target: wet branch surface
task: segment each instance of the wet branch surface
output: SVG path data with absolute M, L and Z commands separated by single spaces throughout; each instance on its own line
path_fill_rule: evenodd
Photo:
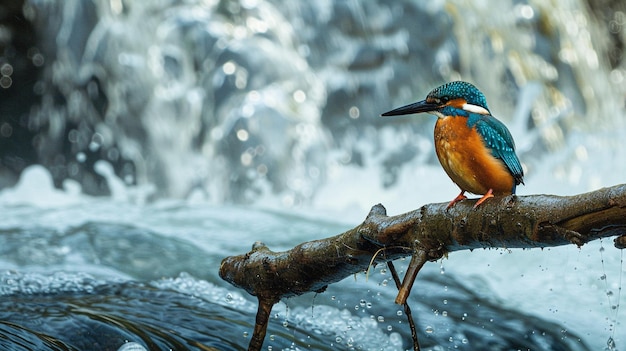
M 426 262 L 436 260 L 453 251 L 480 248 L 522 248 L 551 247 L 572 244 L 579 246 L 596 239 L 616 236 L 615 246 L 620 249 L 626 248 L 626 185 L 618 185 L 575 196 L 536 195 L 495 197 L 473 210 L 474 200 L 465 200 L 446 211 L 446 203 L 425 205 L 416 210 L 395 216 L 387 216 L 385 208 L 380 204 L 373 206 L 363 223 L 341 234 L 329 238 L 302 243 L 290 250 L 282 252 L 273 252 L 264 243 L 256 242 L 249 253 L 225 258 L 220 265 L 220 276 L 233 285 L 242 288 L 259 299 L 259 310 L 249 350 L 261 350 L 271 307 L 281 299 L 310 292 L 323 292 L 329 284 L 339 281 L 352 274 L 366 270 L 370 264 L 387 262 L 410 255 L 412 258 L 395 303 L 405 304 L 416 275 Z

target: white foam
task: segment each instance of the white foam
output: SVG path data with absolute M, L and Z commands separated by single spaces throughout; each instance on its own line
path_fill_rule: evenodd
M 5 189 L 0 192 L 0 204 L 13 206 L 20 205 L 28 205 L 43 208 L 57 208 L 82 203 L 86 200 L 80 193 L 80 185 L 73 181 L 69 180 L 63 183 L 67 191 L 54 188 L 52 176 L 43 166 L 37 165 L 26 167 L 22 173 L 18 182 L 15 187 Z

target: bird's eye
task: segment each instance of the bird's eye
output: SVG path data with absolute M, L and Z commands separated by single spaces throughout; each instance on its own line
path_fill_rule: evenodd
M 447 97 L 443 97 L 440 99 L 441 103 L 445 104 L 449 102 L 450 99 Z

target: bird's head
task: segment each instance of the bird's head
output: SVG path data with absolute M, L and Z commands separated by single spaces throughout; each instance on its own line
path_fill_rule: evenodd
M 424 100 L 411 104 L 383 113 L 382 116 L 392 116 L 426 112 L 442 117 L 451 114 L 454 109 L 474 113 L 489 115 L 490 113 L 484 95 L 473 85 L 469 83 L 461 81 L 455 81 L 440 86 L 431 91 Z

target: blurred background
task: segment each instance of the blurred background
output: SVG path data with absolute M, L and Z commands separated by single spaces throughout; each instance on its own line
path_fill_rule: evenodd
M 622 0 L 510 1 L 406 1 L 148 0 L 16 0 L 0 4 L 0 190 L 1 292 L 11 299 L 0 332 L 16 348 L 16 339 L 29 340 L 24 349 L 47 347 L 87 349 L 99 342 L 114 350 L 133 340 L 148 348 L 195 349 L 191 340 L 224 349 L 244 349 L 254 318 L 254 300 L 216 277 L 221 258 L 246 252 L 255 240 L 263 240 L 273 249 L 287 249 L 300 242 L 334 235 L 361 222 L 372 205 L 381 202 L 394 214 L 414 209 L 426 203 L 450 201 L 459 191 L 440 168 L 431 142 L 435 117 L 427 115 L 380 119 L 380 113 L 424 98 L 432 88 L 452 80 L 469 80 L 485 93 L 491 112 L 510 128 L 527 176 L 519 195 L 544 193 L 570 195 L 624 182 L 626 171 L 626 5 Z M 624 312 L 620 313 L 622 257 L 609 240 L 583 247 L 532 251 L 455 253 L 423 274 L 426 289 L 413 300 L 430 319 L 418 321 L 427 346 L 436 349 L 479 349 L 483 347 L 550 349 L 611 349 L 610 340 L 625 349 Z M 397 315 L 388 273 L 381 268 L 375 279 L 344 282 L 339 291 L 292 300 L 278 312 L 268 349 L 401 349 L 410 347 L 407 330 L 396 330 L 403 317 Z M 136 313 L 161 308 L 154 302 L 165 294 L 189 304 L 188 295 L 195 296 L 222 315 L 225 307 L 234 314 L 223 327 L 211 313 L 200 313 L 185 330 L 162 335 L 147 327 L 168 331 L 185 322 Z M 105 339 L 70 328 L 83 318 L 107 330 Z M 493 304 L 495 312 L 468 324 L 466 315 L 480 315 L 474 304 L 460 305 L 478 300 L 478 307 Z M 35 295 L 40 305 L 65 311 L 54 323 L 46 312 L 29 308 Z M 233 334 L 196 331 L 207 322 Z M 447 305 L 452 291 L 460 296 L 455 308 Z M 60 343 L 40 345 L 43 333 Z M 21 320 L 28 312 L 37 323 L 25 325 Z M 200 307 L 182 306 L 181 317 Z M 69 329 L 82 341 L 66 339 Z M 347 325 L 321 327 L 330 321 Z

